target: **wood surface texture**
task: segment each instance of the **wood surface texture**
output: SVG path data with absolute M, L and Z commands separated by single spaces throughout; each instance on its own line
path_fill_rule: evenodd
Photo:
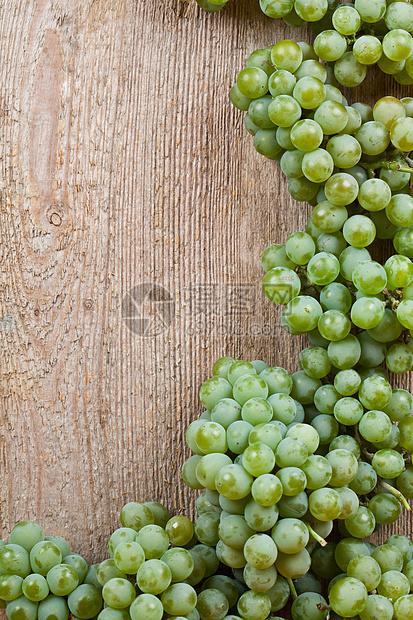
M 287 184 L 274 163 L 257 154 L 243 124 L 243 114 L 229 105 L 229 90 L 251 51 L 285 38 L 311 38 L 311 34 L 263 16 L 256 0 L 231 0 L 219 14 L 205 14 L 193 1 L 161 0 L 1 0 L 0 98 L 1 151 L 0 333 L 0 537 L 5 538 L 18 520 L 36 519 L 48 534 L 65 535 L 74 550 L 93 562 L 104 559 L 107 540 L 119 523 L 119 510 L 128 500 L 164 502 L 172 513 L 194 514 L 194 494 L 180 481 L 180 467 L 189 452 L 184 441 L 185 428 L 201 411 L 197 389 L 210 375 L 214 360 L 224 354 L 246 359 L 259 358 L 295 371 L 304 339 L 287 336 L 279 325 L 279 310 L 262 296 L 260 256 L 265 247 L 304 227 L 309 208 L 289 199 Z M 383 94 L 409 94 L 390 79 L 372 69 L 365 83 L 350 94 L 351 101 L 373 102 Z M 402 531 L 411 535 L 411 518 L 405 514 L 400 521 Z M 151 296 L 143 284 L 162 286 Z M 410 389 L 410 376 L 395 382 Z M 139 323 L 139 299 L 143 316 L 154 318 Z

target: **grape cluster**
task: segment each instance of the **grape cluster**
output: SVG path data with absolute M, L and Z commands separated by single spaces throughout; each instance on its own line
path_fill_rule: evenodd
M 354 540 L 344 539 L 336 547 L 328 562 L 330 575 L 335 574 L 328 587 L 329 605 L 332 610 L 341 617 L 356 617 L 362 620 L 410 620 L 413 616 L 413 550 L 412 542 L 404 535 L 393 535 L 382 545 L 377 547 L 371 544 L 362 543 L 356 544 Z M 319 594 L 309 594 L 311 601 L 307 608 L 308 620 L 316 619 L 329 608 L 325 602 L 319 600 Z
M 301 370 L 291 375 L 281 367 L 270 367 L 262 361 L 245 362 L 226 357 L 217 361 L 213 369 L 213 376 L 201 386 L 200 399 L 206 411 L 188 427 L 185 440 L 194 453 L 183 465 L 182 478 L 188 486 L 202 491 L 197 501 L 196 536 L 202 544 L 216 548 L 217 558 L 232 569 L 234 577 L 252 592 L 260 595 L 264 612 L 256 620 L 263 620 L 285 606 L 296 584 L 311 578 L 310 566 L 320 564 L 320 549 L 332 550 L 325 540 L 337 519 L 343 536 L 357 539 L 367 537 L 382 525 L 393 523 L 400 516 L 403 504 L 409 510 L 406 498 L 413 499 L 413 472 L 409 456 L 413 449 L 412 417 L 413 397 L 406 390 L 392 390 L 382 368 L 366 369 L 359 373 L 353 369 L 337 372 L 332 384 L 327 380 L 330 364 L 325 360 L 307 359 Z M 316 346 L 307 351 L 317 352 Z

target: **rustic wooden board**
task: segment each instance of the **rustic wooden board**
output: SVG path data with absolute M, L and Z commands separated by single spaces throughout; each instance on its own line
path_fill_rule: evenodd
M 262 296 L 260 254 L 271 243 L 304 226 L 309 209 L 290 200 L 285 183 L 274 163 L 258 155 L 243 127 L 242 115 L 228 104 L 229 89 L 250 52 L 283 38 L 308 36 L 262 16 L 256 0 L 232 0 L 220 14 L 206 15 L 193 2 L 116 0 L 3 1 L 1 16 L 1 237 L 0 336 L 1 340 L 0 427 L 0 533 L 4 538 L 17 521 L 27 518 L 38 520 L 47 532 L 64 535 L 89 561 L 104 559 L 106 540 L 118 524 L 119 509 L 126 501 L 158 499 L 172 510 L 193 514 L 194 497 L 180 481 L 179 468 L 188 452 L 183 440 L 186 426 L 200 411 L 197 393 L 217 357 L 228 354 L 247 359 L 261 358 L 294 371 L 303 339 L 287 337 L 279 325 L 278 310 Z M 357 95 L 372 101 L 382 94 L 403 92 L 374 71 Z M 140 302 L 145 315 L 156 317 L 140 324 L 138 315 Z M 406 533 L 412 531 L 409 517 L 401 521 Z M 398 382 L 408 388 L 408 378 Z

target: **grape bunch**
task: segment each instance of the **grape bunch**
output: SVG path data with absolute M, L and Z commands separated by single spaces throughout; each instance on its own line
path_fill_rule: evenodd
M 401 535 L 393 535 L 382 545 L 376 547 L 370 543 L 368 544 L 344 539 L 337 545 L 329 562 L 330 576 L 335 573 L 328 586 L 329 606 L 316 595 L 310 594 L 311 602 L 307 608 L 308 620 L 316 619 L 320 613 L 330 608 L 341 617 L 351 618 L 356 617 L 362 620 L 410 620 L 413 616 L 413 545 L 408 537 Z
M 282 609 L 295 589 L 294 580 L 307 579 L 316 549 L 323 548 L 336 520 L 343 535 L 349 538 L 366 538 L 384 524 L 393 523 L 400 516 L 403 504 L 409 510 L 407 499 L 413 498 L 413 470 L 409 456 L 413 448 L 412 416 L 413 398 L 406 390 L 392 390 L 383 369 L 344 370 L 337 373 L 333 383 L 328 382 L 326 366 L 314 359 L 303 365 L 303 369 L 291 375 L 281 367 L 270 367 L 262 361 L 248 362 L 227 357 L 217 361 L 213 368 L 213 376 L 201 386 L 200 399 L 206 411 L 187 428 L 186 442 L 194 453 L 183 465 L 182 478 L 188 486 L 202 491 L 196 503 L 198 517 L 195 523 L 195 535 L 202 544 L 215 548 L 219 561 L 233 569 L 233 576 L 248 588 L 243 597 L 259 595 L 264 610 L 262 619 Z

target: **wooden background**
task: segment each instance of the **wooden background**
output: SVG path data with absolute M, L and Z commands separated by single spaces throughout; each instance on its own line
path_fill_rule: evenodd
M 200 412 L 198 388 L 210 375 L 213 361 L 224 354 L 247 359 L 260 358 L 293 371 L 303 340 L 287 336 L 279 326 L 278 311 L 261 293 L 260 253 L 272 242 L 282 242 L 293 230 L 302 229 L 308 216 L 307 206 L 292 202 L 276 165 L 257 154 L 243 126 L 243 115 L 229 104 L 228 91 L 251 51 L 286 37 L 308 37 L 304 30 L 294 31 L 260 13 L 258 0 L 231 0 L 220 14 L 204 14 L 192 0 L 185 4 L 175 0 L 1 0 L 0 105 L 1 141 L 0 354 L 0 536 L 6 537 L 17 520 L 36 519 L 47 533 L 65 535 L 75 551 L 96 562 L 104 558 L 108 536 L 119 525 L 118 514 L 125 501 L 164 501 L 172 513 L 193 514 L 194 496 L 180 481 L 180 465 L 189 454 L 184 441 L 185 428 Z M 372 70 L 363 86 L 351 94 L 352 100 L 374 101 L 379 95 L 407 92 Z M 153 300 L 143 284 L 159 284 Z M 147 323 L 139 323 L 139 299 Z M 404 531 L 411 532 L 409 517 L 403 517 Z M 166 310 L 168 326 L 158 325 Z M 405 377 L 399 384 L 409 388 L 410 380 Z

